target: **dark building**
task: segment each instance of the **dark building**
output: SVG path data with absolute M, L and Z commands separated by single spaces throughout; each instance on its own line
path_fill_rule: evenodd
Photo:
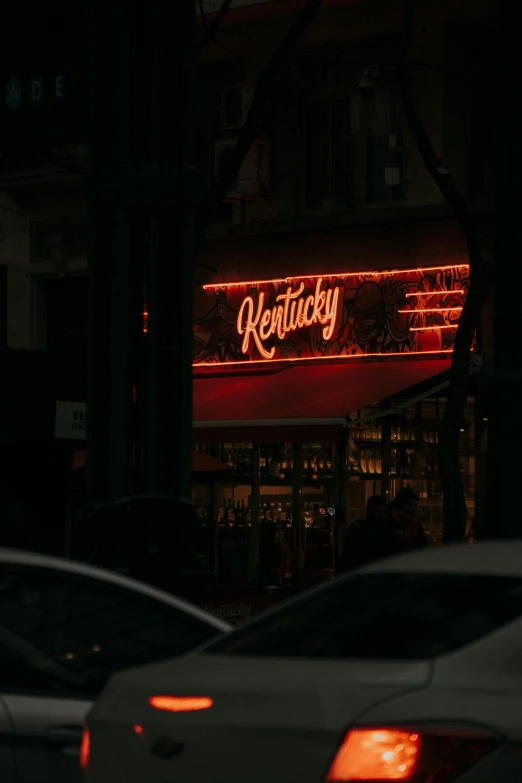
M 446 203 L 427 172 L 403 116 L 397 78 L 402 3 L 324 2 L 323 7 L 273 86 L 273 104 L 200 250 L 195 297 L 194 354 L 194 440 L 196 449 L 229 464 L 226 481 L 194 484 L 194 500 L 208 532 L 200 548 L 200 565 L 227 585 L 280 584 L 298 571 L 300 580 L 317 580 L 333 572 L 338 541 L 347 522 L 361 515 L 370 494 L 392 495 L 405 483 L 418 491 L 432 541 L 442 539 L 442 504 L 437 445 L 455 329 L 468 286 L 468 259 L 462 234 Z M 22 470 L 28 491 L 48 454 L 59 455 L 63 469 L 55 484 L 56 530 L 45 546 L 59 552 L 64 540 L 63 525 L 75 502 L 70 496 L 71 465 L 83 465 L 81 433 L 67 417 L 79 416 L 80 406 L 62 407 L 55 426 L 56 403 L 83 403 L 82 370 L 86 347 L 86 218 L 81 177 L 43 155 L 29 162 L 6 154 L 0 159 L 0 204 L 4 205 L 0 262 L 6 269 L 4 286 L 0 277 L 0 318 L 4 312 L 5 354 L 26 353 L 32 398 L 43 381 L 52 411 L 35 423 L 31 436 L 33 462 Z M 410 75 L 414 100 L 435 149 L 479 218 L 485 237 L 491 230 L 493 65 L 488 3 L 461 2 L 453 10 L 436 2 L 422 4 L 413 30 Z M 199 55 L 198 84 L 203 192 L 224 170 L 274 42 L 280 40 L 294 18 L 282 1 L 237 3 L 221 24 L 218 45 L 211 43 Z M 482 457 L 476 441 L 475 380 L 471 380 L 462 447 L 462 467 L 470 521 L 477 511 L 476 477 Z M 3 392 L 4 419 L 12 421 L 13 391 Z M 68 160 L 84 161 L 85 148 L 67 149 Z M 61 376 L 43 368 L 38 362 L 63 365 Z M 487 345 L 478 334 L 477 351 L 488 362 Z M 10 461 L 10 444 L 2 431 L 4 460 Z

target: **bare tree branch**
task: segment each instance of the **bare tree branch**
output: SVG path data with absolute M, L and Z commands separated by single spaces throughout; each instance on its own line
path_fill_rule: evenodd
M 464 540 L 467 514 L 461 473 L 459 445 L 466 395 L 470 356 L 474 338 L 485 301 L 491 287 L 491 269 L 484 257 L 478 224 L 475 217 L 449 173 L 441 166 L 418 112 L 412 95 L 409 76 L 409 53 L 411 45 L 412 27 L 418 0 L 406 0 L 403 21 L 402 57 L 399 67 L 399 74 L 404 115 L 417 145 L 426 169 L 444 196 L 463 232 L 467 245 L 470 268 L 470 286 L 458 324 L 452 359 L 450 382 L 441 433 L 440 467 L 443 492 L 444 520 L 444 541 Z
M 206 31 L 208 28 L 206 17 L 206 14 L 203 5 L 203 0 L 198 0 L 198 5 L 200 13 L 202 27 Z
M 196 226 L 196 238 L 202 238 L 213 221 L 217 207 L 226 197 L 251 147 L 262 124 L 278 75 L 321 7 L 323 0 L 308 0 L 295 21 L 279 45 L 268 64 L 261 74 L 245 121 L 239 132 L 235 146 L 231 153 L 226 170 L 220 180 L 213 183 L 207 197 L 202 203 Z
M 219 11 L 216 14 L 208 27 L 202 5 L 202 0 L 200 0 L 200 11 L 202 18 L 202 23 L 205 29 L 205 33 L 196 44 L 196 53 L 199 54 L 205 47 L 209 43 L 213 42 L 216 34 L 224 18 L 228 12 L 232 4 L 232 0 L 224 0 Z

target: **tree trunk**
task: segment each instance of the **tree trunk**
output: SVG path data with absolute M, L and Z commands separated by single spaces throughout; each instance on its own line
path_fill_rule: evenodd
M 418 0 L 407 0 L 404 11 L 402 56 L 399 68 L 402 102 L 405 117 L 427 171 L 440 189 L 462 230 L 466 240 L 470 267 L 470 286 L 457 329 L 454 347 L 447 400 L 442 424 L 440 448 L 440 472 L 443 492 L 444 542 L 464 540 L 466 527 L 467 513 L 461 473 L 459 446 L 467 386 L 471 351 L 475 334 L 480 322 L 481 313 L 491 285 L 489 265 L 485 262 L 477 222 L 465 199 L 458 189 L 448 171 L 441 166 L 418 112 L 411 91 L 409 76 L 409 57 L 412 26 Z
M 201 0 L 200 1 L 200 9 L 201 17 L 205 30 L 204 34 L 196 44 L 196 53 L 200 54 L 207 44 L 215 42 L 215 37 L 224 18 L 227 14 L 232 4 L 232 0 L 224 0 L 219 10 L 212 19 L 210 25 L 206 26 L 206 22 Z
M 466 397 L 470 360 L 470 354 L 475 333 L 479 323 L 481 314 L 490 286 L 487 272 L 480 267 L 473 267 L 470 257 L 471 282 L 468 294 L 459 321 L 454 347 L 447 400 L 441 430 L 440 453 L 440 470 L 443 494 L 444 526 L 444 541 L 447 543 L 465 540 L 467 512 L 461 474 L 460 452 L 459 445 Z

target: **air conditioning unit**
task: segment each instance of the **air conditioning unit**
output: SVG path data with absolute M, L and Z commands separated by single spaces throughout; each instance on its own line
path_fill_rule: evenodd
M 241 83 L 237 83 L 233 85 L 223 86 L 221 92 L 221 131 L 233 130 L 237 130 L 242 127 L 247 116 L 251 101 L 253 89 Z
M 228 193 L 228 199 L 253 199 L 268 196 L 271 190 L 270 165 L 270 143 L 263 139 L 256 139 L 252 145 Z M 236 143 L 236 139 L 229 139 L 215 142 L 214 174 L 217 181 L 223 178 L 228 162 Z

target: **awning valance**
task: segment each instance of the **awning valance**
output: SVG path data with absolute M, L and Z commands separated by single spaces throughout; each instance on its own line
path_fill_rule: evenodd
M 449 369 L 450 359 L 419 360 L 405 356 L 402 360 L 371 362 L 348 361 L 328 365 L 322 362 L 306 366 L 292 366 L 270 374 L 225 376 L 199 376 L 194 378 L 194 435 L 196 442 L 223 440 L 238 441 L 261 439 L 268 440 L 316 439 L 334 440 L 348 415 L 417 385 Z

